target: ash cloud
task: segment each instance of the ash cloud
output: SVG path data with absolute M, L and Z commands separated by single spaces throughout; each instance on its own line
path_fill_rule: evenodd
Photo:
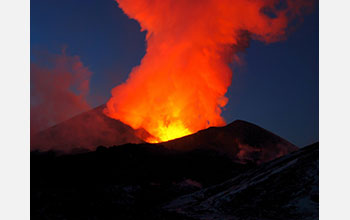
M 75 115 L 91 108 L 87 101 L 87 97 L 89 90 L 90 76 L 91 78 L 92 73 L 82 62 L 79 56 L 71 56 L 67 54 L 65 49 L 63 49 L 61 54 L 52 54 L 45 52 L 41 52 L 37 53 L 30 65 L 31 83 L 31 94 L 30 119 L 31 125 L 30 129 L 32 134 L 36 133 L 42 130 L 67 119 Z
M 112 96 L 107 104 L 106 113 L 109 117 L 122 121 L 135 129 L 143 128 L 162 141 L 166 141 L 196 132 L 211 126 L 223 126 L 225 122 L 221 114 L 229 99 L 225 95 L 231 83 L 233 73 L 229 66 L 232 61 L 239 61 L 238 53 L 244 51 L 249 45 L 250 39 L 258 40 L 268 44 L 285 39 L 289 32 L 291 23 L 297 18 L 312 4 L 312 0 L 216 0 L 141 0 L 137 1 L 127 0 L 117 0 L 119 7 L 131 18 L 139 22 L 142 31 L 147 31 L 146 39 L 147 45 L 146 53 L 139 66 L 135 67 L 126 82 L 111 89 Z

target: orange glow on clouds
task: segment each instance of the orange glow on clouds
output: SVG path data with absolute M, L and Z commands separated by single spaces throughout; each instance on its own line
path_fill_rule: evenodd
M 280 1 L 272 0 L 132 0 L 117 0 L 120 7 L 129 17 L 138 21 L 142 30 L 147 31 L 146 39 L 147 43 L 146 55 L 142 59 L 141 64 L 133 69 L 127 81 L 112 90 L 112 96 L 108 102 L 105 111 L 106 115 L 119 120 L 136 129 L 142 127 L 155 137 L 145 141 L 154 142 L 165 141 L 184 136 L 212 126 L 221 126 L 226 124 L 221 115 L 221 111 L 228 101 L 225 95 L 232 79 L 232 71 L 228 65 L 233 59 L 237 51 L 246 48 L 250 38 L 258 39 L 267 43 L 283 39 L 285 35 L 288 22 L 300 9 L 300 1 L 287 1 L 287 6 L 280 10 L 275 7 Z M 264 10 L 274 14 L 274 16 L 267 16 Z

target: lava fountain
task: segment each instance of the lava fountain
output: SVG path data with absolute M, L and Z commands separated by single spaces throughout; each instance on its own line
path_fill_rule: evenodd
M 268 43 L 284 39 L 289 22 L 299 14 L 306 1 L 294 0 L 287 1 L 273 0 L 131 0 L 117 0 L 119 6 L 129 17 L 138 21 L 141 27 L 141 31 L 147 31 L 146 39 L 147 45 L 146 53 L 142 60 L 140 65 L 134 68 L 126 82 L 113 88 L 111 97 L 105 110 L 105 114 L 112 118 L 119 120 L 136 129 L 144 128 L 156 138 L 145 140 L 151 142 L 167 141 L 193 133 L 211 126 L 221 126 L 226 124 L 221 113 L 228 100 L 225 96 L 232 79 L 232 71 L 228 64 L 233 61 L 237 52 L 247 47 L 250 39 L 258 40 Z

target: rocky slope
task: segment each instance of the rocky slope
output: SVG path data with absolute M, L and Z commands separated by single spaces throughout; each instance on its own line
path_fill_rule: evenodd
M 249 220 L 282 219 L 286 220 L 305 219 L 318 219 L 319 174 L 319 150 L 318 143 L 306 147 L 283 157 L 259 166 L 232 178 L 222 183 L 176 199 L 164 206 L 166 210 L 182 215 L 186 218 L 194 219 L 229 220 L 236 220 L 240 219 Z

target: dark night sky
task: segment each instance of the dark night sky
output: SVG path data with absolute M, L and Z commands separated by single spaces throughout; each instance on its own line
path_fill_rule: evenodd
M 318 6 L 311 14 L 304 16 L 304 20 L 293 33 L 289 35 L 286 41 L 266 45 L 260 42 L 252 41 L 250 46 L 242 56 L 244 60 L 243 65 L 234 67 L 233 80 L 228 92 L 229 102 L 224 111 L 223 115 L 227 122 L 239 119 L 247 120 L 271 131 L 299 146 L 303 146 L 318 141 L 319 114 L 318 109 L 318 56 L 319 50 L 318 31 Z M 138 65 L 145 52 L 145 32 L 141 33 L 137 22 L 128 18 L 113 0 L 31 0 L 31 54 L 38 50 L 43 50 L 59 54 L 63 47 L 67 47 L 67 54 L 72 55 L 79 55 L 82 61 L 93 73 L 91 80 L 89 101 L 92 106 L 100 105 L 108 100 L 112 88 L 125 81 L 132 67 Z

